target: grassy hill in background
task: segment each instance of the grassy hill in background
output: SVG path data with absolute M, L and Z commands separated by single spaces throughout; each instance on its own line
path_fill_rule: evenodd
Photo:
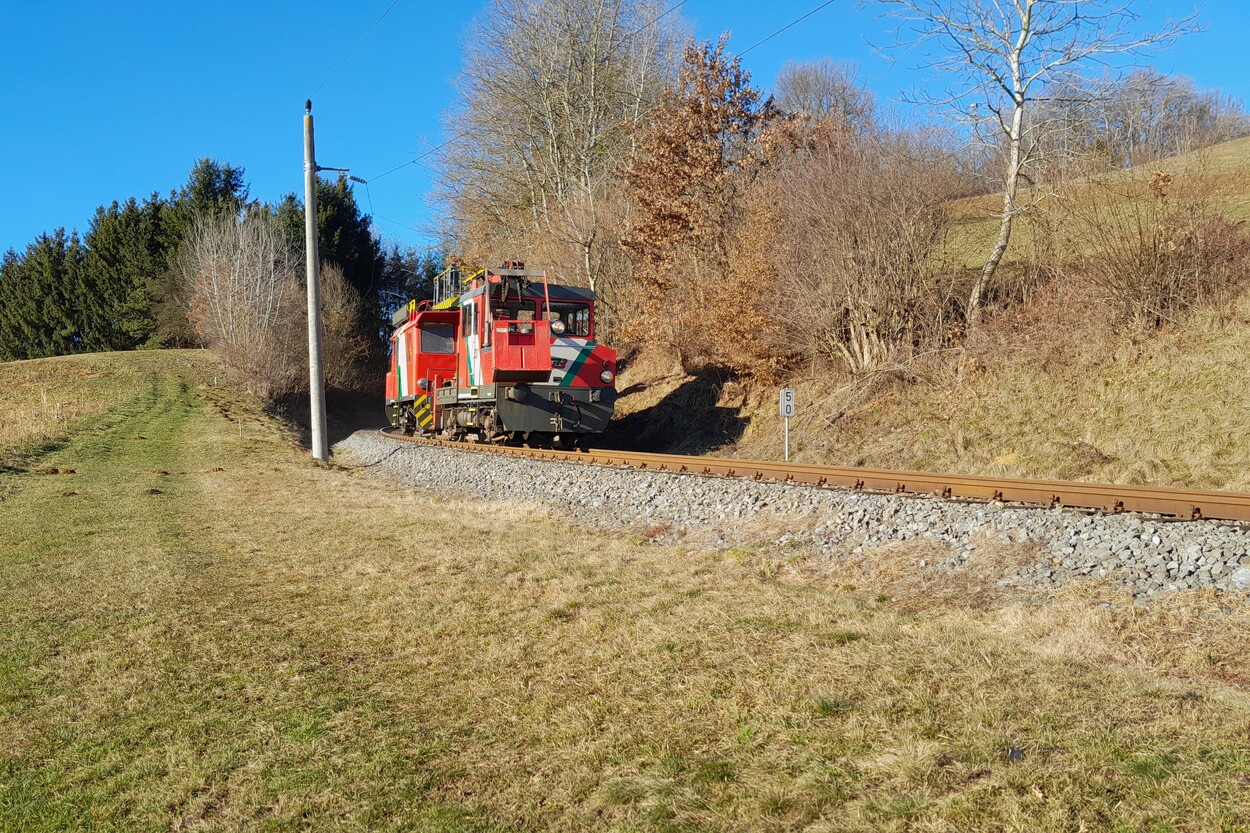
M 390 486 L 345 461 L 313 465 L 291 431 L 223 382 L 204 352 L 87 355 L 0 366 L 0 407 L 6 415 L 0 495 L 0 830 L 420 830 L 799 831 L 1071 829 L 1123 830 L 1244 829 L 1250 826 L 1248 608 L 1213 597 L 1181 592 L 1144 610 L 1097 586 L 1055 597 L 1016 598 L 996 586 L 994 548 L 940 593 L 905 582 L 916 555 L 904 546 L 881 550 L 878 574 L 853 574 L 766 543 L 728 548 L 655 545 L 642 534 L 595 534 L 541 508 L 505 501 L 487 504 Z
M 1035 205 L 1035 210 L 1020 216 L 1013 231 L 1013 243 L 1003 261 L 1007 269 L 1047 250 L 1037 230 L 1056 232 L 1053 242 L 1062 244 L 1046 255 L 1062 259 L 1095 250 L 1079 209 L 1096 198 L 1106 202 L 1141 203 L 1150 199 L 1149 182 L 1156 171 L 1170 172 L 1178 184 L 1173 191 L 1183 198 L 1199 195 L 1210 202 L 1212 208 L 1234 222 L 1250 219 L 1250 136 L 1121 172 L 1104 174 L 1041 188 L 1022 187 L 1017 200 L 1020 205 Z M 988 194 L 958 201 L 953 210 L 956 221 L 943 256 L 956 268 L 980 269 L 998 234 L 998 214 L 1002 207 L 1002 194 Z M 1072 207 L 1076 207 L 1078 216 L 1072 216 Z

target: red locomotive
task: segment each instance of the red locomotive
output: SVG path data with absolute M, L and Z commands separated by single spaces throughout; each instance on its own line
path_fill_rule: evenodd
M 394 314 L 390 369 L 386 381 L 386 410 L 391 425 L 407 434 L 436 434 L 444 438 L 549 445 L 562 448 L 585 447 L 591 436 L 605 430 L 614 410 L 617 364 L 615 351 L 595 342 L 595 295 L 588 289 L 547 283 L 545 272 L 525 269 L 522 263 L 505 262 L 500 269 L 485 269 L 463 278 L 458 268 L 449 269 L 437 279 L 433 302 L 411 303 Z

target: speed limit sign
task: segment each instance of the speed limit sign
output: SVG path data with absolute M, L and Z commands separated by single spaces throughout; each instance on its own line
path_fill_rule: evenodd
M 787 419 L 795 415 L 795 398 L 793 389 L 786 388 L 780 390 L 780 415 Z
M 793 389 L 785 388 L 780 390 L 779 408 L 780 406 L 780 414 L 784 419 L 784 461 L 789 462 L 789 419 L 795 415 L 795 397 Z

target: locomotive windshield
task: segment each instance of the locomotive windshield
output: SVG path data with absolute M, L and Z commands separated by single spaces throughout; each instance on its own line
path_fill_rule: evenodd
M 565 335 L 576 337 L 589 337 L 591 333 L 591 320 L 589 304 L 574 302 L 551 302 L 550 307 L 546 304 L 542 305 L 547 318 L 552 321 L 559 320 L 565 324 Z
M 446 323 L 422 323 L 420 327 L 420 349 L 422 353 L 450 354 L 455 352 L 454 331 L 452 324 Z
M 498 320 L 506 320 L 529 321 L 535 318 L 535 301 L 510 298 L 504 304 L 492 307 L 492 315 Z

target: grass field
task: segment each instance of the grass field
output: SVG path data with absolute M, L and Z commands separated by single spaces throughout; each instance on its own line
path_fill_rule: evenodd
M 151 377 L 167 373 L 168 357 L 157 353 L 135 353 L 59 357 L 36 362 L 0 363 L 0 468 L 20 466 L 23 459 L 54 451 L 66 435 L 68 427 L 135 397 Z
M 1024 599 L 996 595 L 989 571 L 976 587 L 910 588 L 903 549 L 878 552 L 876 569 L 856 574 L 791 551 L 675 549 L 629 535 L 600 536 L 528 504 L 480 505 L 388 486 L 351 467 L 313 465 L 284 429 L 214 380 L 205 354 L 165 352 L 0 365 L 2 400 L 31 402 L 43 385 L 71 416 L 41 438 L 0 480 L 0 830 L 546 830 L 707 831 L 1250 830 L 1250 615 L 1241 601 L 1184 595 L 1146 611 L 1095 590 L 1065 597 Z M 102 374 L 95 385 L 66 388 L 47 380 L 85 369 Z

